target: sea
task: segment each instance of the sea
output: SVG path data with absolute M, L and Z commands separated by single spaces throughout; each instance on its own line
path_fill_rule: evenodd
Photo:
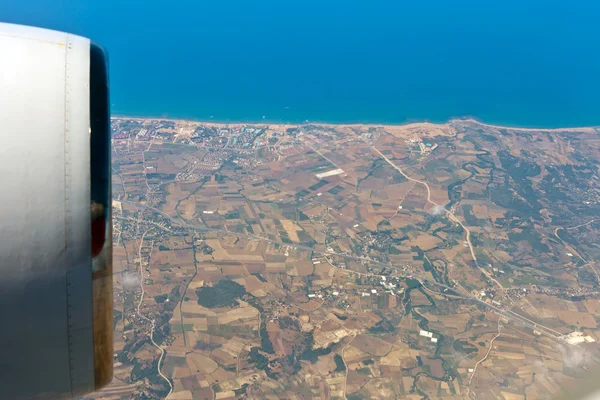
M 0 2 L 0 20 L 62 30 L 90 37 L 109 51 L 112 115 L 149 116 L 221 121 L 309 122 L 398 124 L 419 121 L 443 122 L 456 117 L 471 117 L 490 124 L 545 128 L 600 125 L 600 1 L 510 0 L 362 0 L 198 0 L 188 1 L 146 0 L 9 0 Z

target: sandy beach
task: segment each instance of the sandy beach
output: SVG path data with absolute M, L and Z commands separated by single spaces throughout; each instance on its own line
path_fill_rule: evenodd
M 415 122 L 400 124 L 344 123 L 339 124 L 315 122 L 308 122 L 299 124 L 277 123 L 273 123 L 267 122 L 263 123 L 253 122 L 218 122 L 180 119 L 156 117 L 157 118 L 144 117 L 112 116 L 111 119 L 118 120 L 131 120 L 148 122 L 151 121 L 170 121 L 182 125 L 200 125 L 218 127 L 231 127 L 254 126 L 268 127 L 273 130 L 283 130 L 308 125 L 321 126 L 329 128 L 351 128 L 366 129 L 374 127 L 381 128 L 391 133 L 396 132 L 410 130 L 410 131 L 423 129 L 428 131 L 435 130 L 444 130 L 453 126 L 473 124 L 492 129 L 528 132 L 555 132 L 553 133 L 566 132 L 593 133 L 596 132 L 596 127 L 545 128 L 526 128 L 488 124 L 471 118 L 463 119 L 451 119 L 445 123 Z

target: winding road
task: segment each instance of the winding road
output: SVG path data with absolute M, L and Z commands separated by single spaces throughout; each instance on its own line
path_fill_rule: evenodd
M 165 398 L 165 400 L 171 395 L 173 391 L 173 387 L 170 380 L 162 373 L 161 368 L 161 364 L 163 359 L 165 355 L 165 350 L 155 342 L 153 338 L 153 334 L 155 327 L 155 320 L 147 317 L 142 314 L 140 310 L 141 305 L 142 305 L 145 292 L 144 289 L 144 284 L 143 267 L 141 251 L 143 246 L 144 238 L 148 231 L 145 231 L 142 235 L 140 242 L 138 254 L 140 277 L 140 283 L 141 293 L 140 298 L 138 304 L 136 308 L 137 313 L 140 318 L 151 323 L 151 328 L 149 336 L 152 343 L 155 347 L 159 349 L 161 353 L 158 362 L 157 367 L 157 371 L 160 376 L 167 382 L 170 388 L 169 392 Z M 153 243 L 152 241 L 150 247 L 153 248 Z
M 497 334 L 491 339 L 488 351 L 487 352 L 483 358 L 478 361 L 477 362 L 474 367 L 471 376 L 470 376 L 467 388 L 467 396 L 469 396 L 471 392 L 471 384 L 474 377 L 480 364 L 486 360 L 491 352 L 493 348 L 493 344 L 496 339 L 501 335 L 501 327 L 500 320 L 498 320 Z
M 465 240 L 467 243 L 473 260 L 477 268 L 490 280 L 502 289 L 505 289 L 500 282 L 499 282 L 484 269 L 480 267 L 474 250 L 474 247 L 471 242 L 471 231 L 456 217 L 454 213 L 443 206 L 431 200 L 431 191 L 427 182 L 416 179 L 409 176 L 399 167 L 397 166 L 379 150 L 374 146 L 371 148 L 390 165 L 403 175 L 407 180 L 424 185 L 427 191 L 427 202 L 442 209 L 448 216 L 450 220 L 459 224 L 465 232 Z

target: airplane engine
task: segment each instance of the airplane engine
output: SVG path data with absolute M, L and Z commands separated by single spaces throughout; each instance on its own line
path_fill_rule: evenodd
M 107 56 L 103 49 L 86 38 L 61 32 L 10 24 L 0 24 L 0 167 L 2 178 L 0 193 L 0 367 L 0 399 L 55 399 L 76 397 L 97 390 L 112 380 L 113 347 L 112 248 L 110 137 L 108 70 Z

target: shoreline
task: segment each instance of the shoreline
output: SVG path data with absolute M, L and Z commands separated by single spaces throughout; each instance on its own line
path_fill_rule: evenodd
M 311 121 L 306 121 L 302 123 L 277 122 L 269 121 L 262 122 L 248 121 L 229 121 L 205 120 L 182 118 L 156 117 L 142 117 L 126 115 L 111 115 L 111 120 L 121 120 L 128 119 L 142 121 L 169 121 L 177 123 L 194 124 L 200 124 L 212 126 L 236 126 L 240 125 L 263 126 L 296 127 L 310 125 L 329 127 L 387 127 L 400 128 L 423 127 L 428 126 L 435 127 L 450 126 L 457 123 L 470 123 L 493 129 L 499 129 L 516 131 L 535 132 L 586 132 L 593 131 L 600 126 L 589 126 L 546 128 L 538 128 L 488 124 L 471 117 L 459 118 L 461 117 L 452 118 L 447 121 L 442 123 L 438 123 L 426 121 L 419 121 L 400 123 L 363 123 L 359 122 L 347 123 L 338 123 Z

